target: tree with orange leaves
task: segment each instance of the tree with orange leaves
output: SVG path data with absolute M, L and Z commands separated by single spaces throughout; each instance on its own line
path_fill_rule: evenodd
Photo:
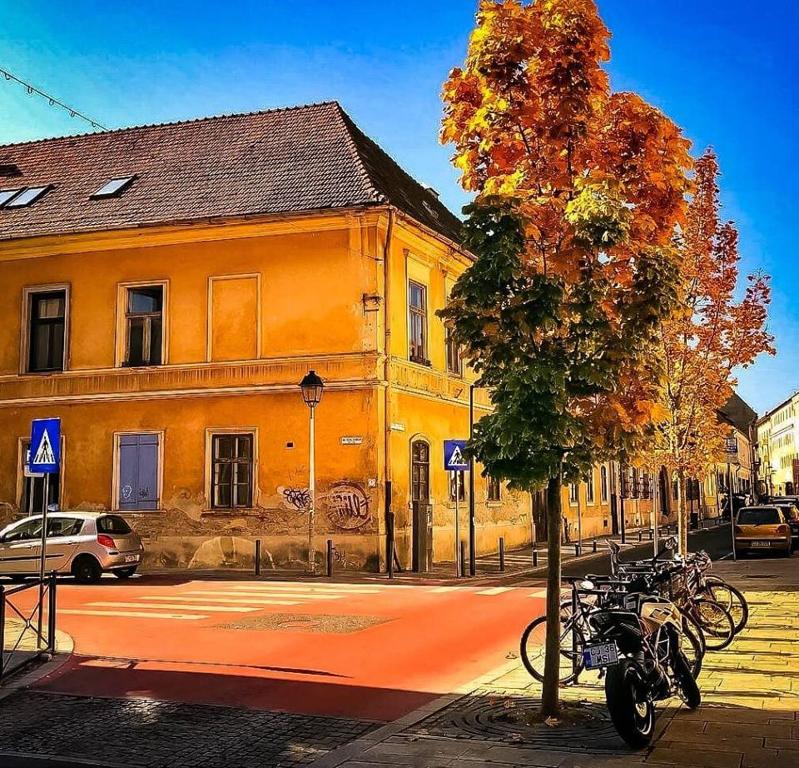
M 454 286 L 450 304 L 442 314 L 492 396 L 493 411 L 480 421 L 468 448 L 490 474 L 523 489 L 548 488 L 548 577 L 546 663 L 542 709 L 547 716 L 558 713 L 560 564 L 562 484 L 586 475 L 592 465 L 621 450 L 633 453 L 661 415 L 660 373 L 651 353 L 659 327 L 677 299 L 678 261 L 672 242 L 676 225 L 685 223 L 689 142 L 669 119 L 634 93 L 612 93 L 603 64 L 609 59 L 608 32 L 593 0 L 481 0 L 464 67 L 453 70 L 444 87 L 443 141 L 453 145 L 464 188 L 477 194 L 465 224 L 465 242 L 477 259 Z
M 735 385 L 734 372 L 751 364 L 760 353 L 774 353 L 772 336 L 766 330 L 767 310 L 770 299 L 769 278 L 761 273 L 749 275 L 742 300 L 735 299 L 739 275 L 738 233 L 733 223 L 721 221 L 718 183 L 719 167 L 715 154 L 708 149 L 696 163 L 695 190 L 689 205 L 685 229 L 674 238 L 679 255 L 682 291 L 678 310 L 662 323 L 659 338 L 659 355 L 663 361 L 665 378 L 661 403 L 666 416 L 658 425 L 655 439 L 647 448 L 648 462 L 665 465 L 675 477 L 678 485 L 678 518 L 680 550 L 686 552 L 688 523 L 685 499 L 685 478 L 702 478 L 725 458 L 725 440 L 730 430 L 719 418 L 719 413 L 732 394 Z

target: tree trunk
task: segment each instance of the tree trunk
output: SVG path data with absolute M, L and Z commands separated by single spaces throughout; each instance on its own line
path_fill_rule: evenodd
M 679 470 L 676 475 L 677 483 L 677 503 L 678 507 L 677 511 L 678 523 L 678 551 L 680 555 L 687 556 L 688 548 L 688 528 L 689 526 L 687 509 L 685 497 L 685 485 L 684 470 Z
M 548 559 L 546 613 L 547 620 L 546 631 L 545 666 L 541 711 L 544 716 L 558 716 L 560 707 L 559 695 L 560 647 L 561 560 L 562 510 L 562 478 L 559 472 L 558 476 L 549 480 L 547 491 L 547 507 Z

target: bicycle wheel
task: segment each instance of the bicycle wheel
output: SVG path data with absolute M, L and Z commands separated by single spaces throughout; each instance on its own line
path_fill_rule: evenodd
M 692 616 L 701 627 L 705 636 L 705 645 L 708 650 L 722 650 L 730 645 L 735 636 L 735 624 L 731 615 L 723 606 L 716 602 L 703 598 L 694 601 L 691 610 Z
M 559 681 L 563 686 L 576 680 L 583 668 L 583 658 L 582 653 L 585 642 L 581 631 L 576 627 L 572 621 L 561 622 L 559 635 L 560 639 L 560 654 Z M 537 680 L 543 683 L 545 667 L 545 652 L 547 623 L 546 616 L 542 616 L 530 623 L 522 634 L 520 646 L 520 654 L 526 670 Z
M 688 616 L 683 616 L 683 623 L 681 643 L 681 649 L 688 662 L 692 675 L 696 680 L 701 672 L 703 660 L 705 652 L 705 641 L 703 633 L 700 627 Z
M 718 577 L 706 577 L 706 585 L 702 593 L 712 600 L 716 601 L 729 612 L 734 621 L 736 634 L 741 632 L 747 626 L 749 615 L 748 603 L 744 595 L 736 588 L 728 584 Z

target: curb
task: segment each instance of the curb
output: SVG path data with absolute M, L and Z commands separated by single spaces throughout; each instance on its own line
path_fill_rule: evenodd
M 19 690 L 33 686 L 45 677 L 53 674 L 69 661 L 74 651 L 74 640 L 67 632 L 56 629 L 56 650 L 54 655 L 43 663 L 34 662 L 32 667 L 12 675 L 10 679 L 0 687 L 0 701 L 4 700 Z

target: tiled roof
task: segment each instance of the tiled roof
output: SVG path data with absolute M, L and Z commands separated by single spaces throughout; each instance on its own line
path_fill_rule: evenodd
M 95 231 L 229 217 L 391 204 L 434 231 L 457 241 L 460 235 L 460 221 L 431 192 L 413 179 L 371 139 L 364 135 L 336 102 L 159 125 L 146 126 L 0 146 L 0 190 L 53 184 L 53 189 L 28 208 L 0 209 L 0 240 L 46 235 Z M 90 196 L 110 178 L 136 174 L 134 184 L 119 197 L 93 201 Z M 16 166 L 21 174 L 9 178 L 7 166 Z

